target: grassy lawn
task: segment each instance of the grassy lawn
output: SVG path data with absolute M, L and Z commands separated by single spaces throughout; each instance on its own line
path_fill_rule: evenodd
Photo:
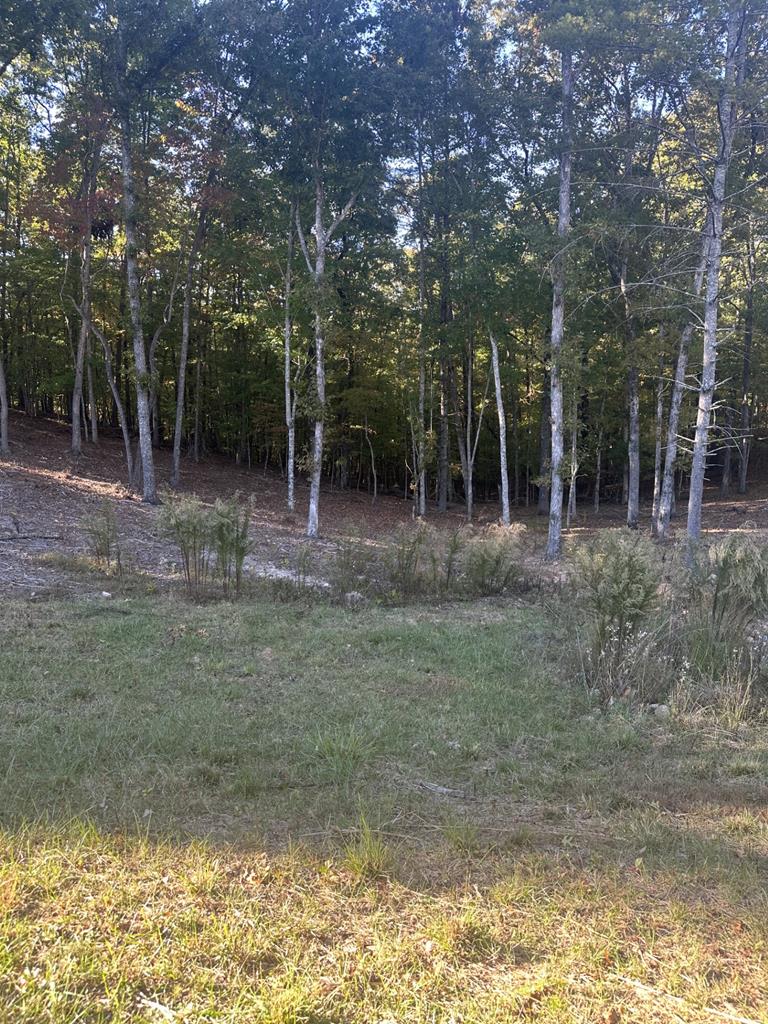
M 768 729 L 754 725 L 731 732 L 712 720 L 656 717 L 618 706 L 603 712 L 569 678 L 558 609 L 501 601 L 428 608 L 346 610 L 260 600 L 195 606 L 166 596 L 75 602 L 3 603 L 0 621 L 0 1022 L 262 1022 L 266 1024 L 418 1024 L 526 1021 L 574 1022 L 768 1020 Z

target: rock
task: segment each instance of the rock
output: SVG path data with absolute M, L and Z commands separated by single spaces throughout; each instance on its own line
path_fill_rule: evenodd
M 103 591 L 101 593 L 101 597 L 104 599 L 110 599 L 112 596 L 111 592 Z
M 365 596 L 361 593 L 357 591 L 351 591 L 344 595 L 344 605 L 350 608 L 357 607 L 365 603 Z
M 652 707 L 655 717 L 664 720 L 669 719 L 671 715 L 671 711 L 668 705 L 661 703 L 663 704 L 657 704 Z
M 8 514 L 0 514 L 0 538 L 9 539 L 16 538 L 19 534 L 19 524 L 17 519 L 14 515 Z

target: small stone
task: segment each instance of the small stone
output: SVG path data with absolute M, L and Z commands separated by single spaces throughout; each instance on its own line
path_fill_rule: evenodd
M 8 539 L 12 539 L 18 536 L 20 531 L 18 521 L 14 515 L 8 514 L 2 514 L 0 517 L 0 538 Z
M 102 591 L 100 596 L 104 599 L 110 599 L 112 596 L 112 592 Z
M 670 717 L 671 713 L 670 709 L 668 705 L 662 703 L 654 706 L 654 716 L 662 720 L 666 720 Z
M 365 598 L 363 594 L 357 591 L 352 591 L 344 594 L 344 604 L 350 608 L 359 606 L 365 602 Z

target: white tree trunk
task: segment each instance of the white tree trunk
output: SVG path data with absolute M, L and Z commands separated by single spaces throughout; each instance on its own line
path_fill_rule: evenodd
M 658 533 L 658 521 L 661 492 L 663 419 L 665 383 L 664 378 L 664 359 L 662 354 L 659 358 L 656 398 L 655 433 L 654 478 L 652 509 L 652 533 L 655 537 Z M 660 335 L 663 340 L 663 328 L 660 328 Z
M 2 353 L 0 350 L 0 456 L 6 457 L 10 454 L 9 431 L 9 406 L 7 384 Z
M 119 98 L 119 132 L 125 240 L 125 259 L 135 372 L 135 381 L 143 493 L 143 501 L 154 504 L 158 501 L 152 445 L 150 397 L 150 385 L 141 309 L 139 273 L 137 260 L 136 213 L 134 174 L 132 156 L 130 104 L 126 93 L 127 87 L 125 82 L 127 57 L 123 29 L 118 26 L 118 42 L 117 77 L 121 94 Z
M 562 350 L 564 338 L 564 311 L 566 278 L 565 243 L 570 227 L 572 148 L 573 65 L 571 53 L 562 52 L 562 147 L 560 157 L 559 206 L 557 232 L 558 248 L 552 267 L 553 297 L 551 335 L 551 376 L 550 399 L 551 439 L 551 474 L 549 523 L 546 556 L 549 561 L 559 558 L 562 548 L 562 515 L 563 493 L 562 467 L 563 453 L 563 393 L 561 369 Z
M 307 526 L 307 536 L 314 539 L 319 534 L 319 505 L 324 439 L 324 422 L 326 407 L 326 384 L 325 371 L 324 294 L 327 245 L 340 224 L 349 216 L 356 200 L 354 194 L 328 228 L 325 227 L 325 198 L 323 184 L 316 167 L 315 186 L 315 222 L 314 226 L 315 252 L 313 261 L 304 235 L 298 210 L 296 218 L 297 233 L 308 270 L 314 282 L 315 300 L 314 334 L 315 344 L 315 417 L 310 476 L 310 493 Z
M 182 326 L 177 383 L 172 462 L 170 485 L 174 488 L 179 487 L 180 479 L 181 448 L 186 392 L 186 375 L 188 367 L 194 282 L 194 274 L 196 258 L 205 234 L 206 218 L 206 210 L 203 206 L 198 215 L 198 220 L 189 256 L 184 288 L 184 299 L 182 311 Z
M 493 331 L 489 332 L 491 348 L 499 431 L 500 461 L 500 486 L 502 513 L 502 523 L 507 527 L 510 523 L 510 508 L 507 451 L 506 418 L 500 372 L 498 345 Z
M 689 492 L 687 532 L 689 546 L 695 545 L 700 538 L 702 506 L 711 415 L 716 381 L 718 309 L 724 209 L 726 196 L 726 180 L 732 154 L 737 118 L 737 103 L 736 90 L 739 65 L 744 56 L 745 7 L 734 4 L 729 11 L 726 58 L 722 89 L 718 104 L 718 117 L 720 128 L 720 142 L 713 180 L 709 214 L 710 225 L 709 230 L 710 240 L 706 272 L 703 359 Z
M 667 538 L 671 519 L 675 506 L 675 477 L 679 432 L 680 413 L 684 396 L 689 352 L 696 321 L 690 319 L 683 328 L 680 338 L 670 401 L 670 405 L 667 423 L 667 438 L 660 497 L 656 525 L 656 536 L 663 541 Z M 701 291 L 709 244 L 708 226 L 705 226 L 702 239 L 702 256 L 694 277 L 693 290 L 694 297 L 698 297 Z
M 93 352 L 90 334 L 87 341 L 86 350 L 87 388 L 88 398 L 88 406 L 91 428 L 91 442 L 97 444 L 99 439 L 98 416 L 98 411 L 95 394 L 93 368 Z
M 292 330 L 293 326 L 291 300 L 294 240 L 294 221 L 296 214 L 296 204 L 292 201 L 290 207 L 287 244 L 287 257 L 284 284 L 284 387 L 285 419 L 287 431 L 287 456 L 286 467 L 287 489 L 287 508 L 292 513 L 295 507 L 295 414 L 296 406 L 292 381 Z
M 84 370 L 88 333 L 87 319 L 90 302 L 90 274 L 91 252 L 90 224 L 86 224 L 87 235 L 84 239 L 81 254 L 81 301 L 83 312 L 79 332 L 75 360 L 75 371 L 72 397 L 71 420 L 71 451 L 78 457 L 82 451 L 82 426 L 81 417 L 83 401 L 83 390 Z
M 75 371 L 72 398 L 71 425 L 71 451 L 78 457 L 82 452 L 82 418 L 84 369 L 88 348 L 89 327 L 88 322 L 90 309 L 93 201 L 100 147 L 96 144 L 90 154 L 90 162 L 86 154 L 82 186 L 82 192 L 85 208 L 83 221 L 81 225 L 82 233 L 80 276 L 81 292 L 81 321 L 75 359 Z

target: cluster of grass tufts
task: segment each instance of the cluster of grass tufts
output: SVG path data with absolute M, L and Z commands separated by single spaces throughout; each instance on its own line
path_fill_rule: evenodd
M 674 554 L 665 561 L 661 550 L 643 537 L 612 533 L 576 553 L 577 614 L 571 616 L 572 648 L 577 652 L 579 673 L 585 684 L 605 702 L 634 698 L 643 701 L 671 700 L 679 709 L 714 712 L 731 727 L 761 711 L 768 696 L 768 663 L 765 658 L 768 638 L 760 633 L 760 621 L 768 612 L 768 553 L 749 540 L 734 536 L 701 551 L 692 567 Z
M 397 604 L 428 599 L 456 599 L 504 594 L 521 585 L 523 578 L 521 564 L 524 527 L 489 526 L 479 530 L 463 528 L 451 532 L 438 530 L 423 522 L 401 529 L 376 545 L 362 538 L 346 538 L 339 546 L 329 570 L 332 597 L 337 601 L 349 603 L 350 595 Z
M 197 496 L 169 494 L 166 498 L 161 515 L 161 524 L 166 534 L 178 546 L 186 587 L 190 596 L 201 597 L 213 580 L 218 580 L 225 597 L 240 596 L 244 561 L 250 549 L 248 532 L 250 520 L 250 504 L 242 500 L 238 492 L 231 499 L 216 499 L 214 506 L 206 506 Z

